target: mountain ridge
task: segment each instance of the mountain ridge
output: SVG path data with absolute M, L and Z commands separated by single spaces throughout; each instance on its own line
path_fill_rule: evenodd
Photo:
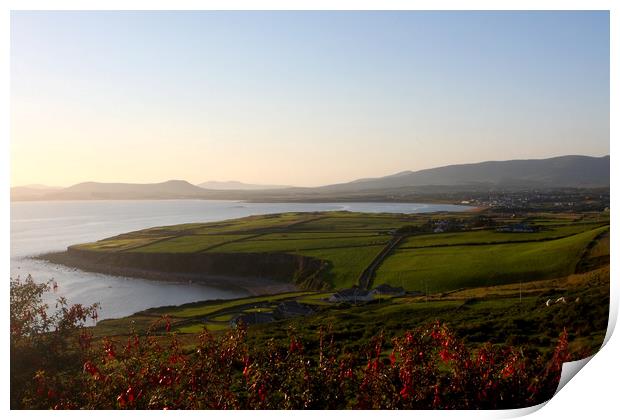
M 281 185 L 256 184 L 246 183 L 234 180 L 226 181 L 218 181 L 210 180 L 196 185 L 199 187 L 210 190 L 260 190 L 275 189 L 294 188 L 293 186 Z
M 320 199 L 324 198 L 332 200 L 340 198 L 350 200 L 356 197 L 363 199 L 365 194 L 371 194 L 375 197 L 395 191 L 411 190 L 428 192 L 434 190 L 451 191 L 466 191 L 469 187 L 473 190 L 575 188 L 608 188 L 610 184 L 610 155 L 598 157 L 578 155 L 568 155 L 551 158 L 533 159 L 519 159 L 451 165 L 414 171 L 404 171 L 382 177 L 357 179 L 350 182 L 316 187 L 299 187 L 261 188 L 274 186 L 254 184 L 245 184 L 230 180 L 224 184 L 232 183 L 253 186 L 247 189 L 208 189 L 188 182 L 183 180 L 170 180 L 158 183 L 115 183 L 83 182 L 58 190 L 34 190 L 16 186 L 10 190 L 12 201 L 27 200 L 150 199 L 219 199 L 264 201 Z
M 432 186 L 451 186 L 478 185 L 522 187 L 572 187 L 585 188 L 609 186 L 609 175 L 610 155 L 598 157 L 579 155 L 566 155 L 557 157 L 536 159 L 517 159 L 502 161 L 494 160 L 475 163 L 449 165 L 415 171 L 404 171 L 382 177 L 372 178 L 364 178 L 345 183 L 333 184 L 316 188 L 324 191 L 349 190 L 351 185 L 355 185 L 355 189 L 369 189 Z

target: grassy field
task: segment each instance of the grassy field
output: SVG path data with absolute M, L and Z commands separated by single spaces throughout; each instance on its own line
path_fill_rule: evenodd
M 234 241 L 240 240 L 248 237 L 251 235 L 206 235 L 196 234 L 192 235 L 180 236 L 133 249 L 134 252 L 160 252 L 187 253 L 200 252 L 206 249 Z
M 528 345 L 544 352 L 550 351 L 564 327 L 568 331 L 571 349 L 576 354 L 592 354 L 599 349 L 606 332 L 609 306 L 609 266 L 589 273 L 566 278 L 541 281 L 520 296 L 519 287 L 509 285 L 486 288 L 470 289 L 468 295 L 432 295 L 428 297 L 405 297 L 355 306 L 331 306 L 311 317 L 299 318 L 269 324 L 253 325 L 248 336 L 257 343 L 265 341 L 267 337 L 285 342 L 291 329 L 304 338 L 304 344 L 311 349 L 318 345 L 318 331 L 321 326 L 331 329 L 337 341 L 344 342 L 347 349 L 353 351 L 363 351 L 363 344 L 371 337 L 382 333 L 389 337 L 420 325 L 436 321 L 445 322 L 469 343 L 475 346 L 486 342 L 518 345 Z M 546 306 L 546 300 L 564 296 L 568 303 Z
M 121 235 L 93 243 L 80 245 L 79 249 L 97 251 L 145 253 L 288 253 L 321 259 L 327 262 L 328 268 L 323 274 L 323 282 L 333 288 L 346 288 L 356 284 L 360 275 L 392 237 L 391 232 L 400 227 L 408 225 L 420 225 L 428 219 L 417 215 L 367 214 L 341 212 L 323 213 L 288 213 L 273 215 L 255 216 L 229 221 L 153 228 Z
M 172 331 L 187 351 L 193 350 L 197 335 L 206 329 L 215 335 L 229 331 L 231 321 L 241 315 L 260 312 L 275 316 L 269 322 L 248 326 L 248 340 L 251 345 L 266 349 L 271 341 L 287 346 L 292 333 L 301 338 L 308 354 L 318 351 L 320 330 L 330 331 L 343 350 L 363 354 L 370 339 L 382 334 L 391 337 L 430 322 L 444 322 L 469 344 L 475 347 L 488 342 L 524 346 L 549 354 L 564 328 L 568 332 L 571 350 L 577 359 L 597 352 L 605 335 L 609 306 L 609 218 L 604 214 L 548 214 L 526 215 L 518 219 L 504 215 L 494 219 L 495 224 L 482 228 L 467 223 L 472 214 L 428 215 L 371 215 L 340 212 L 259 216 L 224 222 L 161 227 L 131 233 L 81 246 L 98 252 L 147 253 L 202 253 L 228 256 L 235 253 L 297 254 L 325 261 L 327 265 L 324 274 L 333 289 L 352 286 L 403 226 L 415 226 L 378 265 L 371 286 L 385 283 L 420 291 L 424 294 L 376 298 L 367 303 L 337 303 L 328 301 L 333 291 L 299 291 L 227 300 L 208 301 L 146 310 L 125 318 L 100 321 L 93 331 L 96 338 L 112 337 L 122 343 L 132 327 L 142 335 L 149 329 L 167 339 L 164 317 L 169 317 Z M 293 301 L 313 308 L 313 314 L 288 318 L 277 311 L 278 304 Z M 536 233 L 498 233 L 493 227 L 524 221 L 544 228 Z M 449 219 L 456 223 L 466 223 L 455 232 L 431 233 L 437 223 Z M 548 305 L 561 297 L 567 302 Z M 391 344 L 386 342 L 385 355 L 389 354 Z
M 145 314 L 152 316 L 170 315 L 176 318 L 183 318 L 204 317 L 240 306 L 248 306 L 275 302 L 314 294 L 311 292 L 292 292 L 272 295 L 244 298 L 232 300 L 218 301 L 211 301 L 187 304 L 176 307 L 163 307 L 143 312 Z
M 364 246 L 366 247 L 327 249 L 302 252 L 304 255 L 329 261 L 331 265 L 329 270 L 330 282 L 335 289 L 340 289 L 350 287 L 357 284 L 357 280 L 364 270 L 380 252 L 384 246 Z
M 311 239 L 305 238 L 295 239 L 293 236 L 286 239 L 275 239 L 269 240 L 263 237 L 255 239 L 236 242 L 222 245 L 212 249 L 215 252 L 225 252 L 229 253 L 240 252 L 299 252 L 303 255 L 305 250 L 316 250 L 338 248 L 346 248 L 377 245 L 384 245 L 392 238 L 388 235 L 374 235 L 372 236 L 363 236 Z
M 230 221 L 209 223 L 198 228 L 195 232 L 199 234 L 224 233 L 233 233 L 242 232 L 257 233 L 274 229 L 286 229 L 293 225 L 315 219 L 317 216 L 313 213 L 281 213 L 283 214 L 252 216 L 246 217 Z
M 381 215 L 335 213 L 335 214 L 319 218 L 294 227 L 292 231 L 311 232 L 348 232 L 352 233 L 356 232 L 360 233 L 369 232 L 380 232 L 398 228 L 405 224 L 410 223 L 417 218 L 415 216 Z
M 249 326 L 248 339 L 258 346 L 266 346 L 270 339 L 287 345 L 291 331 L 301 337 L 308 352 L 316 351 L 320 328 L 331 331 L 335 340 L 343 345 L 346 350 L 356 352 L 363 351 L 369 339 L 382 333 L 388 338 L 423 324 L 438 321 L 446 323 L 469 343 L 475 346 L 488 342 L 530 346 L 545 352 L 550 352 L 564 327 L 568 331 L 571 349 L 577 357 L 593 354 L 600 347 L 606 331 L 609 299 L 609 265 L 586 273 L 561 278 L 531 282 L 521 286 L 514 284 L 469 289 L 449 294 L 432 294 L 420 297 L 401 297 L 374 301 L 370 303 L 354 305 L 329 303 L 325 300 L 330 293 L 294 293 L 211 302 L 202 302 L 175 307 L 159 308 L 142 312 L 123 319 L 101 321 L 94 330 L 95 337 L 111 336 L 123 341 L 131 326 L 144 332 L 150 323 L 160 320 L 159 333 L 164 333 L 163 315 L 170 315 L 173 332 L 179 333 L 178 340 L 190 349 L 195 343 L 195 335 L 206 329 L 216 334 L 229 330 L 229 321 L 239 314 L 260 310 L 269 312 L 281 301 L 294 300 L 312 306 L 317 312 L 313 315 Z M 547 306 L 545 301 L 564 297 L 567 303 Z
M 411 236 L 405 240 L 399 248 L 413 248 L 433 246 L 466 244 L 468 245 L 487 244 L 509 242 L 527 242 L 552 239 L 564 237 L 588 231 L 601 226 L 601 224 L 595 223 L 591 224 L 584 224 L 564 225 L 546 229 L 531 233 L 511 233 L 497 232 L 493 230 L 482 230 L 462 232 L 432 234 Z
M 320 274 L 321 283 L 332 289 L 346 288 L 358 284 L 360 276 L 399 231 L 407 235 L 381 262 L 375 274 L 373 284 L 387 283 L 413 290 L 440 292 L 459 288 L 483 286 L 520 281 L 530 281 L 566 275 L 573 273 L 583 252 L 593 238 L 608 227 L 609 216 L 603 213 L 565 214 L 543 213 L 524 215 L 520 218 L 492 215 L 494 225 L 483 227 L 467 224 L 477 216 L 471 213 L 458 213 L 425 215 L 373 214 L 341 212 L 318 212 L 314 213 L 288 213 L 247 217 L 235 220 L 207 223 L 197 223 L 159 227 L 128 233 L 89 244 L 78 245 L 78 249 L 112 253 L 177 254 L 202 253 L 225 254 L 295 254 L 324 261 L 326 265 Z M 497 233 L 493 227 L 524 221 L 542 229 L 533 233 Z M 431 233 L 440 221 L 448 221 L 462 227 L 453 232 Z
M 117 252 L 129 250 L 134 248 L 143 247 L 157 241 L 168 239 L 170 237 L 162 236 L 164 237 L 152 235 L 154 236 L 140 237 L 141 236 L 123 238 L 122 237 L 104 240 L 92 243 L 76 245 L 75 248 L 102 252 L 108 251 L 111 252 Z
M 407 289 L 434 292 L 448 291 L 460 288 L 484 286 L 564 276 L 573 273 L 584 250 L 593 239 L 609 228 L 600 227 L 585 232 L 559 239 L 536 242 L 522 242 L 490 245 L 442 246 L 422 248 L 399 248 L 381 264 L 376 274 L 375 283 L 388 283 L 397 286 L 403 286 Z
M 295 300 L 305 304 L 321 306 L 326 304 L 325 299 L 331 294 L 310 292 L 293 292 L 227 300 L 217 300 L 192 303 L 176 306 L 159 307 L 140 312 L 125 318 L 104 320 L 99 322 L 95 330 L 100 336 L 117 335 L 126 334 L 131 326 L 142 334 L 152 325 L 159 322 L 158 329 L 162 329 L 164 325 L 162 321 L 163 317 L 169 317 L 171 323 L 175 326 L 174 330 L 183 333 L 194 333 L 202 331 L 203 327 L 213 331 L 218 331 L 227 328 L 230 320 L 239 314 L 260 311 L 272 311 L 279 303 L 289 300 Z

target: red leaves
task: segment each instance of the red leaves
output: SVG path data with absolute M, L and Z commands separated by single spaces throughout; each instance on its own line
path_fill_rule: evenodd
M 80 332 L 78 340 L 80 348 L 82 351 L 86 351 L 90 349 L 92 343 L 92 339 L 93 337 L 91 332 L 89 331 L 84 331 Z
M 170 318 L 167 314 L 165 317 L 165 326 L 166 332 L 168 332 L 169 333 L 171 329 L 171 325 Z
M 554 352 L 551 362 L 550 362 L 548 370 L 551 371 L 561 372 L 562 364 L 569 359 L 568 344 L 568 334 L 565 328 L 560 336 L 559 340 Z
M 289 347 L 289 353 L 292 353 L 299 352 L 299 353 L 303 352 L 303 344 L 294 337 L 291 337 L 291 339 Z
M 83 368 L 84 372 L 86 372 L 93 376 L 99 374 L 99 369 L 90 361 L 86 361 L 84 364 Z
M 245 330 L 235 331 L 215 337 L 208 333 L 203 334 L 194 352 L 189 354 L 177 340 L 175 335 L 141 340 L 136 334 L 121 342 L 125 350 L 117 354 L 114 341 L 105 338 L 99 346 L 81 346 L 84 356 L 82 381 L 64 391 L 41 373 L 36 382 L 36 398 L 47 402 L 49 407 L 187 409 L 257 408 L 266 409 L 293 408 L 374 408 L 405 409 L 506 408 L 537 403 L 552 392 L 562 362 L 568 359 L 567 333 L 562 335 L 550 362 L 529 359 L 512 347 L 485 345 L 477 350 L 467 346 L 444 325 L 437 324 L 408 332 L 391 340 L 391 348 L 380 334 L 356 352 L 344 352 L 322 335 L 313 350 L 312 341 L 305 341 L 307 350 L 296 335 L 291 334 L 287 343 L 268 342 L 264 351 L 258 351 L 245 341 Z M 85 342 L 91 339 L 85 335 L 79 339 Z
M 129 403 L 129 404 L 133 404 L 135 400 L 135 396 L 133 387 L 130 386 L 125 392 L 126 396 L 127 394 L 127 399 Z
M 433 404 L 432 403 L 433 408 L 440 408 L 441 404 L 440 392 L 440 388 L 438 384 L 437 383 L 434 387 L 434 391 Z
M 448 362 L 453 359 L 452 358 L 451 354 L 446 349 L 442 349 L 439 351 L 439 355 L 443 362 Z
M 248 356 L 244 357 L 244 362 L 243 360 L 244 366 L 242 374 L 246 379 L 246 381 L 250 374 L 250 361 Z
M 158 383 L 159 385 L 170 386 L 175 382 L 176 373 L 175 372 L 172 368 L 168 367 L 164 367 L 161 371 L 158 377 Z
M 513 365 L 508 365 L 502 370 L 501 374 L 504 379 L 511 377 L 515 372 L 515 369 Z
M 106 355 L 109 359 L 113 359 L 116 358 L 116 352 L 114 343 L 106 339 L 104 342 L 104 351 Z
M 267 397 L 267 394 L 266 389 L 264 385 L 260 385 L 260 386 L 258 389 L 258 395 L 261 402 L 264 402 Z
M 508 357 L 505 363 L 505 365 L 501 371 L 501 376 L 504 380 L 510 378 L 517 373 L 517 370 L 521 370 L 520 368 L 524 367 L 522 363 L 520 365 L 518 362 L 519 356 L 516 352 L 512 352 Z

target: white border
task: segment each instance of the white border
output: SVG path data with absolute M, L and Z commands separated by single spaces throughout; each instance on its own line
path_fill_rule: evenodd
M 2 149 L 0 153 L 0 182 L 2 186 L 1 222 L 2 232 L 0 247 L 2 254 L 1 262 L 5 279 L 9 277 L 9 184 L 9 138 L 10 134 L 9 97 L 9 41 L 10 10 L 196 10 L 201 9 L 224 10 L 418 10 L 610 10 L 611 49 L 611 116 L 619 114 L 617 76 L 620 72 L 618 64 L 618 53 L 620 26 L 617 1 L 605 0 L 577 1 L 529 0 L 514 1 L 468 0 L 425 1 L 419 0 L 360 0 L 356 1 L 334 0 L 295 1 L 291 0 L 218 0 L 209 1 L 189 0 L 155 0 L 147 1 L 133 0 L 83 1 L 73 0 L 43 1 L 9 1 L 3 3 L 0 19 L 0 76 L 3 98 L 0 104 L 1 117 Z M 543 409 L 536 411 L 539 407 L 522 410 L 483 412 L 357 412 L 353 415 L 369 419 L 384 416 L 407 418 L 500 418 L 520 416 L 534 411 L 531 418 L 608 418 L 617 413 L 617 384 L 620 349 L 617 338 L 609 334 L 616 322 L 618 310 L 618 282 L 612 268 L 610 327 L 604 348 L 584 367 L 575 380 L 570 381 Z M 294 415 L 302 419 L 314 416 L 313 412 L 235 412 L 208 412 L 182 412 L 183 417 L 211 416 L 233 418 L 276 419 Z M 8 368 L 8 311 L 9 291 L 6 285 L 3 292 L 4 316 L 0 316 L 0 329 L 6 332 L 2 353 L 3 360 Z M 610 133 L 611 169 L 612 190 L 617 180 L 617 173 L 614 169 L 614 145 L 618 138 L 617 118 L 611 117 Z M 14 417 L 44 416 L 83 417 L 84 412 L 23 412 L 9 412 Z M 1 396 L 4 410 L 9 410 L 9 377 L 7 368 L 2 378 Z M 617 219 L 618 200 L 612 191 L 612 218 Z M 179 413 L 149 412 L 141 416 L 175 416 Z M 104 418 L 112 414 L 104 411 L 98 411 L 87 415 Z M 615 249 L 617 242 L 617 236 L 612 229 L 611 247 Z M 114 416 L 136 416 L 136 413 L 118 412 Z M 324 416 L 338 416 L 340 412 L 324 412 Z
M 523 0 L 519 1 L 509 0 L 385 0 L 241 0 L 112 0 L 105 1 L 99 0 L 21 0 L 8 0 L 8 10 L 609 10 L 613 9 L 614 0 Z

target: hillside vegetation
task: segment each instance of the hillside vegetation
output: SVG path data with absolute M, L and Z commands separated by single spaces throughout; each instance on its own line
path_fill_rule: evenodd
M 385 283 L 411 290 L 430 292 L 443 292 L 456 289 L 554 278 L 574 273 L 584 252 L 596 238 L 608 231 L 608 218 L 590 214 L 530 215 L 517 219 L 498 214 L 482 218 L 475 213 L 420 215 L 369 214 L 342 212 L 319 212 L 315 213 L 288 213 L 248 217 L 229 221 L 158 227 L 124 234 L 92 243 L 73 246 L 68 250 L 118 266 L 126 265 L 136 269 L 155 270 L 164 262 L 176 272 L 185 270 L 200 275 L 272 277 L 308 289 L 341 289 L 360 284 L 361 276 L 374 262 L 371 285 Z M 525 233 L 510 233 L 497 231 L 497 226 L 513 225 L 526 220 L 536 231 Z M 273 259 L 277 255 L 300 256 L 301 260 L 287 260 L 286 270 L 282 259 Z M 240 270 L 236 261 L 254 266 Z M 269 266 L 279 261 L 282 266 L 276 271 Z M 175 258 L 184 263 L 175 265 Z M 378 258 L 387 247 L 392 247 Z
M 292 213 L 253 217 L 223 222 L 157 227 L 71 247 L 66 254 L 91 261 L 157 270 L 173 279 L 181 268 L 194 274 L 220 272 L 251 276 L 257 271 L 298 285 L 298 290 L 226 300 L 216 300 L 149 309 L 124 318 L 97 321 L 97 306 L 66 308 L 50 322 L 37 311 L 17 311 L 11 319 L 12 407 L 42 408 L 515 408 L 539 403 L 553 396 L 563 362 L 594 355 L 606 335 L 609 309 L 609 217 L 601 213 L 521 214 L 479 213 L 408 215 L 340 213 Z M 358 284 L 372 266 L 366 287 L 374 289 L 369 299 L 348 301 L 333 299 L 344 292 L 302 289 L 334 289 Z M 12 300 L 23 301 L 25 309 L 39 306 L 33 283 L 31 279 L 24 282 L 12 281 Z M 38 332 L 37 316 L 42 323 L 59 322 L 51 334 Z M 93 328 L 82 327 L 88 316 L 97 323 Z M 44 349 L 38 342 L 59 344 Z M 405 286 L 406 291 L 384 285 Z

